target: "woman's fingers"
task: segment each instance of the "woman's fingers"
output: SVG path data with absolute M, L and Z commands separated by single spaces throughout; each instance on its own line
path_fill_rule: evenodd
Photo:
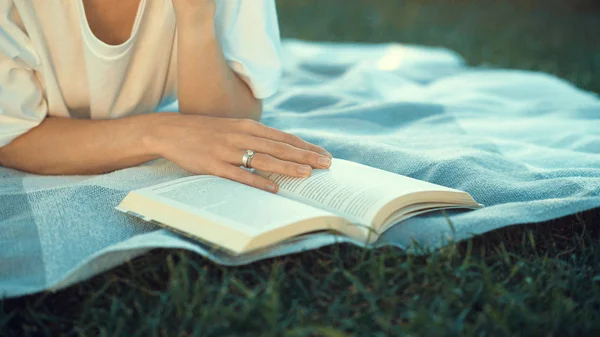
M 278 142 L 285 143 L 298 148 L 318 153 L 328 157 L 332 158 L 331 154 L 323 148 L 305 141 L 298 137 L 294 135 L 269 127 L 257 122 L 253 123 L 248 123 L 245 127 L 250 134 L 259 137 L 272 140 Z
M 267 172 L 285 175 L 295 177 L 307 177 L 312 174 L 312 170 L 311 166 L 278 159 L 263 153 L 256 153 L 250 164 L 252 168 Z
M 295 147 L 289 144 L 262 138 L 255 137 L 251 137 L 244 140 L 243 145 L 257 153 L 262 153 L 281 160 L 291 162 L 298 164 L 308 165 L 312 167 L 325 169 L 330 167 L 331 159 L 327 156 L 308 150 Z
M 265 172 L 281 174 L 294 177 L 309 177 L 312 173 L 312 168 L 310 165 L 277 158 L 261 151 L 255 150 L 253 158 L 249 160 L 249 167 L 260 170 Z M 223 152 L 223 160 L 228 163 L 236 167 L 243 166 L 243 158 L 246 151 L 240 150 L 235 150 L 233 151 L 227 151 Z M 309 151 L 301 150 L 312 155 L 317 155 Z
M 268 192 L 276 193 L 279 187 L 273 182 L 267 179 L 243 169 L 226 163 L 222 163 L 222 164 L 215 168 L 218 176 L 242 183 L 250 186 L 255 187 Z

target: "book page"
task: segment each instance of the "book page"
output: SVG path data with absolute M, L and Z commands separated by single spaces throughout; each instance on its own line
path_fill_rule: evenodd
M 296 222 L 320 216 L 331 216 L 332 214 L 323 210 L 316 208 L 223 178 L 212 176 L 191 176 L 142 189 L 135 191 L 141 194 L 218 223 L 241 230 L 253 236 Z
M 296 178 L 262 172 L 257 173 L 277 183 L 280 189 L 278 194 L 326 210 L 344 217 L 353 222 L 369 226 L 377 212 L 387 203 L 403 195 L 420 191 L 457 191 L 452 189 L 392 173 L 341 159 L 333 159 L 331 167 L 327 170 L 313 170 L 312 176 L 307 178 Z

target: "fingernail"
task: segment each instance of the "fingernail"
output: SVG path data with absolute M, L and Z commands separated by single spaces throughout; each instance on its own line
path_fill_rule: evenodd
M 332 157 L 332 155 L 328 152 L 326 151 L 323 151 L 319 153 L 331 159 Z
M 327 168 L 329 167 L 331 163 L 331 159 L 323 157 L 322 157 L 318 159 L 318 164 L 323 167 Z
M 303 175 L 308 175 L 310 172 L 310 167 L 308 166 L 298 166 L 297 169 L 298 173 L 302 174 Z
M 275 192 L 276 188 L 275 184 L 273 183 L 268 183 L 266 187 L 269 191 L 274 192 Z

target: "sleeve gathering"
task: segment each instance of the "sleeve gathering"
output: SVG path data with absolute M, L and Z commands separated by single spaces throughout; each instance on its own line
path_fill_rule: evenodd
M 227 1 L 218 1 L 216 27 L 222 46 L 225 57 L 231 69 L 239 75 L 248 85 L 256 98 L 263 99 L 272 96 L 278 89 L 282 73 L 281 54 L 281 43 L 275 0 L 229 0 Z
M 0 147 L 7 145 L 15 139 L 40 124 L 47 115 L 48 111 L 46 99 L 38 77 L 38 72 L 40 61 L 27 34 L 16 23 L 14 19 L 17 10 L 12 0 L 0 0 L 0 141 Z

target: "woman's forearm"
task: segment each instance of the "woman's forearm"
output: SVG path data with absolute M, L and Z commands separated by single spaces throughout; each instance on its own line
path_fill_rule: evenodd
M 270 180 L 242 169 L 244 155 L 249 147 L 257 152 L 250 166 L 258 170 L 296 177 L 308 177 L 314 168 L 327 169 L 331 163 L 331 155 L 322 148 L 306 142 L 295 136 L 266 126 L 258 122 L 247 119 L 226 118 L 165 112 L 132 116 L 113 120 L 82 120 L 66 118 L 47 118 L 39 125 L 0 148 L 0 165 L 27 172 L 46 175 L 69 175 L 100 174 L 138 165 L 157 158 L 166 158 L 192 174 L 209 174 L 236 181 L 271 192 L 277 192 L 276 185 Z
M 158 113 L 154 114 L 141 115 L 111 120 L 82 120 L 67 118 L 47 118 L 39 125 L 0 149 L 0 165 L 32 173 L 50 175 L 85 174 L 99 174 L 134 166 L 160 157 L 148 146 L 147 138 L 149 134 L 147 130 L 155 123 L 169 113 Z
M 225 59 L 222 49 L 215 33 L 214 20 L 214 12 L 210 10 L 189 11 L 176 9 L 178 34 L 178 90 L 179 108 L 182 113 L 189 114 L 198 114 L 218 117 L 245 118 L 259 120 L 262 112 L 262 102 L 254 97 L 248 85 L 230 68 Z

